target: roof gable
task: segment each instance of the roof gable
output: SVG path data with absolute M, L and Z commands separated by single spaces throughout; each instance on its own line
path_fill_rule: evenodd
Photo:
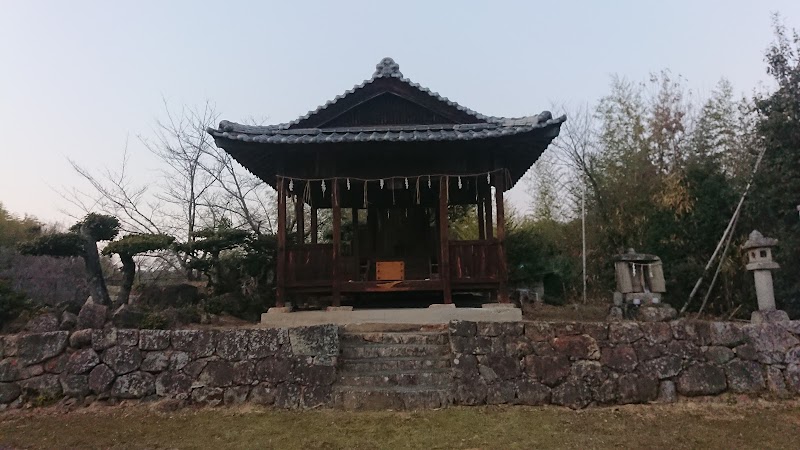
M 339 114 L 318 127 L 324 129 L 340 127 L 367 126 L 394 125 L 422 125 L 445 124 L 455 124 L 462 123 L 449 111 L 443 113 L 419 104 L 401 95 L 388 91 L 379 94 Z
M 324 128 L 350 126 L 429 124 L 465 124 L 486 123 L 489 118 L 449 100 L 403 77 L 398 65 L 390 58 L 384 58 L 377 66 L 372 78 L 330 101 L 304 116 L 286 125 L 287 129 Z

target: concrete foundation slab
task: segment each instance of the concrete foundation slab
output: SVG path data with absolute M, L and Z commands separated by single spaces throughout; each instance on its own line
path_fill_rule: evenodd
M 343 311 L 302 311 L 285 314 L 264 313 L 261 317 L 261 326 L 280 327 L 303 326 L 326 324 L 335 324 L 339 325 L 376 323 L 399 324 L 445 324 L 453 320 L 480 321 L 522 321 L 522 311 L 518 308 L 510 307 L 508 308 L 414 308 L 392 309 L 374 309 Z
M 496 309 L 500 308 L 505 309 L 514 308 L 518 308 L 512 303 L 484 303 L 486 304 L 482 304 L 482 308 L 492 308 Z
M 436 303 L 429 305 L 428 309 L 452 309 L 456 308 L 456 305 L 452 303 L 447 304 L 441 303 Z

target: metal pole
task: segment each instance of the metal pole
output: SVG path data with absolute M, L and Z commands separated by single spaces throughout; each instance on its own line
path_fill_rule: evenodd
M 585 207 L 586 187 L 585 179 L 582 176 L 583 181 L 582 186 L 582 197 L 581 201 L 582 215 L 582 270 L 583 292 L 583 303 L 587 304 L 587 274 L 586 251 L 586 211 Z

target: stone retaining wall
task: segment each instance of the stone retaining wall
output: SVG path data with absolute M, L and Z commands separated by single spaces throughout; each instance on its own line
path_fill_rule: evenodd
M 35 334 L 4 336 L 0 341 L 0 408 L 25 404 L 44 404 L 67 397 L 88 401 L 111 399 L 146 399 L 173 398 L 200 404 L 234 404 L 249 401 L 289 408 L 328 405 L 331 401 L 331 386 L 334 380 L 336 357 L 339 352 L 338 328 L 333 325 L 287 329 L 197 330 L 132 330 L 120 329 L 63 331 Z
M 454 322 L 450 324 L 451 347 L 454 354 L 454 401 L 458 404 L 553 404 L 579 408 L 592 404 L 601 405 L 651 402 L 657 400 L 669 402 L 685 397 L 720 395 L 727 392 L 782 397 L 800 395 L 800 321 L 766 324 L 750 324 L 676 321 L 671 323 L 639 323 L 633 322 L 605 323 L 488 323 Z
M 461 322 L 449 323 L 453 404 L 554 404 L 578 408 L 595 405 L 674 401 L 679 397 L 718 395 L 726 392 L 788 398 L 800 394 L 800 321 L 768 324 L 745 324 L 714 322 L 621 323 Z M 124 399 L 176 399 L 189 403 L 214 405 L 250 402 L 286 408 L 334 406 L 333 387 L 337 379 L 337 359 L 340 353 L 339 328 L 331 325 L 281 329 L 199 330 L 131 330 L 119 329 L 67 331 L 0 336 L 0 410 L 29 403 L 35 405 L 61 400 L 91 402 Z

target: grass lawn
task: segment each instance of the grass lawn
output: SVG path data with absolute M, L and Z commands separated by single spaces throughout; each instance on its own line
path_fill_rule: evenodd
M 158 412 L 154 406 L 91 407 L 68 412 L 54 408 L 0 413 L 0 448 L 186 448 L 196 449 L 249 448 L 310 449 L 435 448 L 492 449 L 565 448 L 711 448 L 728 449 L 751 448 L 797 448 L 800 444 L 800 403 L 744 401 L 739 403 L 690 403 L 597 408 L 579 411 L 553 407 L 459 407 L 442 410 L 414 412 L 349 412 L 336 410 L 282 411 L 252 407 L 185 409 L 174 412 Z

